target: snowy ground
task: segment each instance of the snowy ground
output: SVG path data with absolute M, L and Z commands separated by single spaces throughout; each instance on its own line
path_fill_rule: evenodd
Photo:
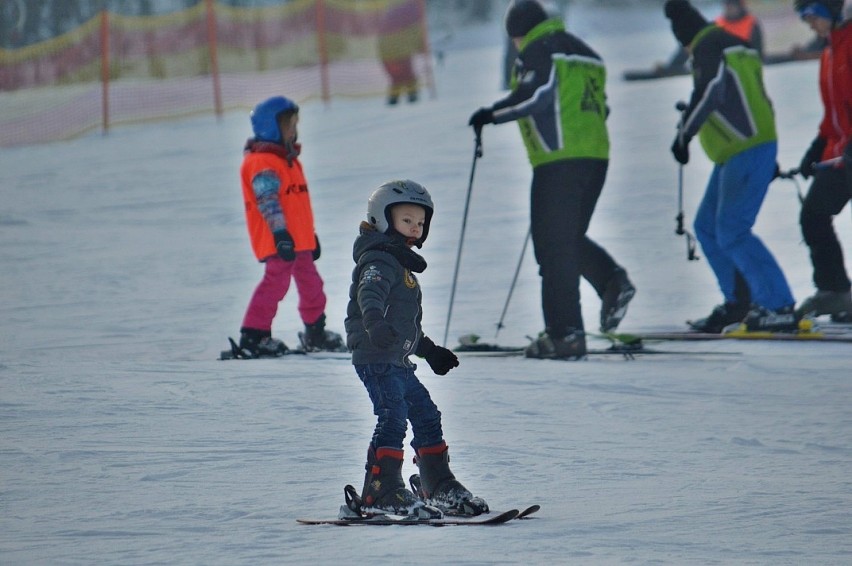
M 217 123 L 211 117 L 116 130 L 109 137 L 0 151 L 0 564 L 345 564 L 350 562 L 480 564 L 504 563 L 839 564 L 852 562 L 852 389 L 849 345 L 723 342 L 664 345 L 668 348 L 732 353 L 719 356 L 663 356 L 632 361 L 600 357 L 577 363 L 468 357 L 448 377 L 435 377 L 424 364 L 419 373 L 441 409 L 457 476 L 496 509 L 541 502 L 539 518 L 494 529 L 346 529 L 299 526 L 296 517 L 334 517 L 346 483 L 359 484 L 373 420 L 368 399 L 347 360 L 287 359 L 241 363 L 215 361 L 227 335 L 236 335 L 247 299 L 262 272 L 250 254 L 243 221 L 237 173 L 249 122 L 238 112 Z M 300 135 L 324 254 L 318 266 L 326 281 L 330 327 L 341 331 L 351 266 L 350 247 L 371 190 L 389 177 L 412 177 L 428 186 L 438 207 L 424 254 L 431 267 L 422 275 L 426 332 L 441 341 L 474 145 L 465 121 L 474 109 L 499 97 L 500 41 L 498 26 L 448 40 L 444 65 L 436 69 L 439 98 L 388 110 L 377 99 L 303 106 Z M 684 240 L 674 234 L 678 171 L 668 151 L 676 118 L 673 102 L 690 94 L 688 78 L 630 84 L 619 81 L 621 70 L 664 58 L 674 46 L 661 15 L 632 14 L 637 31 L 616 27 L 606 11 L 568 16 L 608 61 L 613 162 L 590 233 L 626 266 L 639 290 L 622 330 L 678 328 L 686 318 L 704 315 L 720 300 L 706 261 L 686 262 Z M 508 125 L 485 129 L 484 157 L 478 162 L 450 337 L 473 331 L 492 339 L 527 229 L 529 172 L 516 129 Z M 812 138 L 820 115 L 814 62 L 770 67 L 765 77 L 779 117 L 781 167 L 793 168 Z M 799 300 L 811 293 L 809 260 L 797 224 L 798 203 L 793 182 L 774 182 L 756 229 L 778 257 Z M 528 254 L 500 336 L 501 343 L 520 343 L 541 328 L 536 268 Z M 696 145 L 685 173 L 685 213 L 691 220 L 710 167 Z M 291 344 L 300 326 L 290 296 L 276 319 L 275 333 Z M 599 301 L 584 285 L 584 311 L 589 328 L 596 327 Z M 848 207 L 836 221 L 847 251 L 852 244 Z

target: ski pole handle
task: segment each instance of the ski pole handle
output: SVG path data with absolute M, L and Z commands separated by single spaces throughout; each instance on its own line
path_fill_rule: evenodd
M 478 125 L 474 128 L 475 134 L 475 157 L 480 159 L 483 155 L 482 144 L 482 125 Z

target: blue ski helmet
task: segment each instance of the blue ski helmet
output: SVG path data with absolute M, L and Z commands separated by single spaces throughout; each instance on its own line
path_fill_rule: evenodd
M 255 136 L 257 140 L 279 143 L 283 142 L 282 134 L 278 122 L 280 115 L 287 112 L 297 113 L 299 110 L 298 104 L 287 98 L 282 96 L 275 96 L 260 103 L 255 107 L 250 116 L 253 130 Z
M 836 22 L 841 22 L 844 3 L 843 0 L 794 0 L 794 7 L 799 14 L 803 19 L 810 14 Z

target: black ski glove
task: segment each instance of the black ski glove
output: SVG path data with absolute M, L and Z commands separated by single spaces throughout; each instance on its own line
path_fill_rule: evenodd
M 682 142 L 680 134 L 677 134 L 671 147 L 671 151 L 674 157 L 680 164 L 685 165 L 689 162 L 689 152 L 688 148 L 689 140 L 685 138 Z
M 273 234 L 277 255 L 285 261 L 291 262 L 295 260 L 296 256 L 294 248 L 294 242 L 287 229 L 275 231 Z
M 473 127 L 476 131 L 481 131 L 482 127 L 487 124 L 492 124 L 494 121 L 493 111 L 489 108 L 483 107 L 474 112 L 470 118 L 468 124 Z
M 436 375 L 446 375 L 453 367 L 458 367 L 459 363 L 457 356 L 450 349 L 435 345 L 433 341 L 424 335 L 419 342 L 417 350 L 415 354 L 424 358 Z
M 321 249 L 320 242 L 317 235 L 315 233 L 315 238 L 316 246 L 312 253 L 313 260 L 316 261 L 320 258 L 321 254 Z
M 800 174 L 806 179 L 813 175 L 814 175 L 814 164 L 819 162 L 821 158 L 827 142 L 825 139 L 818 136 L 814 140 L 809 148 L 804 155 L 799 168 Z
M 388 348 L 394 344 L 398 338 L 398 334 L 393 327 L 384 318 L 381 311 L 377 309 L 372 309 L 363 313 L 362 320 L 370 341 L 373 346 L 383 349 Z

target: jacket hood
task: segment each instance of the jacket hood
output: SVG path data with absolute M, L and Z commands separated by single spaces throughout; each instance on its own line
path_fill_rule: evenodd
M 371 225 L 364 220 L 359 227 L 359 234 L 353 245 L 353 258 L 355 262 L 359 263 L 363 255 L 371 251 L 384 252 L 393 256 L 404 267 L 416 273 L 422 273 L 427 267 L 425 259 L 408 247 L 404 239 L 398 235 L 380 233 Z

